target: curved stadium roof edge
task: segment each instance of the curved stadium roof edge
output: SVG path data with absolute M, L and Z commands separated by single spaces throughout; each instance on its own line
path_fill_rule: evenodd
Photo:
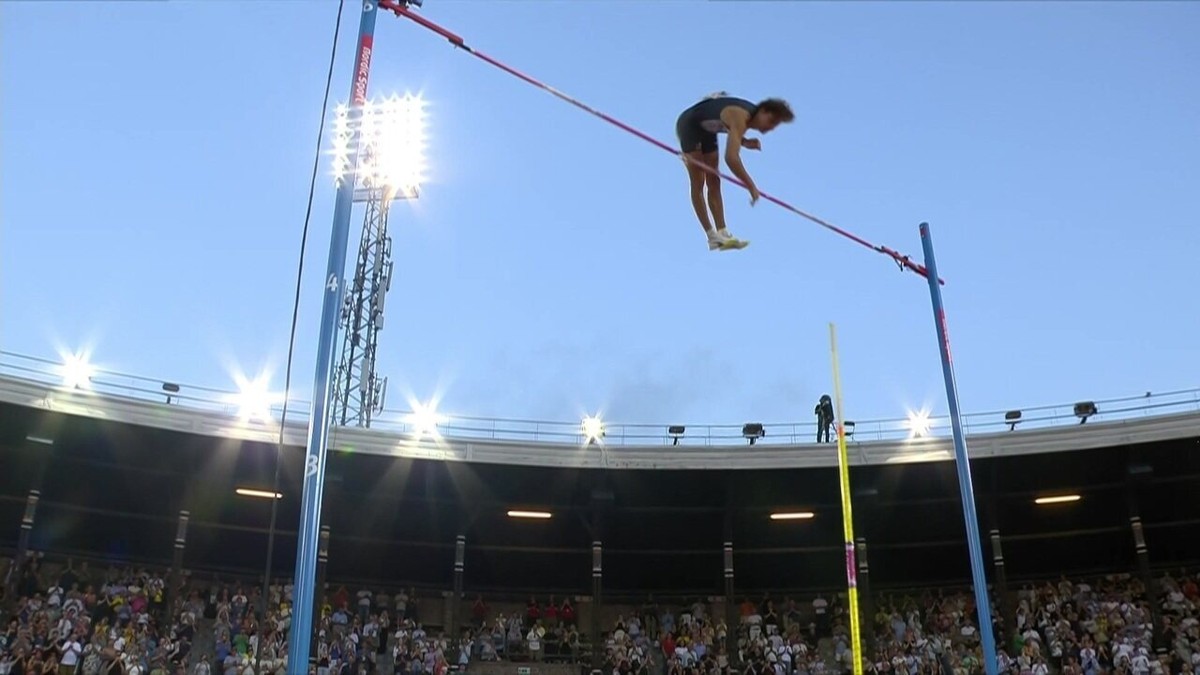
M 658 442 L 588 444 L 522 439 L 444 437 L 434 438 L 387 430 L 335 426 L 330 433 L 330 450 L 419 459 L 517 465 L 573 468 L 714 470 L 831 467 L 837 465 L 836 444 L 788 442 L 750 444 L 724 436 L 703 445 L 673 444 L 665 436 Z M 252 442 L 275 443 L 279 435 L 278 420 L 244 420 L 227 412 L 191 408 L 175 404 L 66 388 L 21 378 L 0 377 L 0 402 L 50 412 L 176 432 Z M 1194 437 L 1200 437 L 1200 407 L 1194 398 L 1166 406 L 1144 406 L 1141 414 L 1113 420 L 1095 419 L 1085 424 L 1075 423 L 967 435 L 969 455 L 978 458 L 1076 451 Z M 952 438 L 934 435 L 919 439 L 849 440 L 850 463 L 856 465 L 948 461 L 953 458 Z M 299 419 L 286 424 L 284 438 L 287 445 L 302 447 L 306 444 L 307 420 Z

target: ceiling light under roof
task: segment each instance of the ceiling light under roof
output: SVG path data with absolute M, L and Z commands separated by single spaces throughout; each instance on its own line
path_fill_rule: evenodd
M 1047 505 L 1069 503 L 1080 501 L 1081 496 L 1077 494 L 1070 494 L 1068 495 L 1062 495 L 1042 497 L 1035 499 L 1035 503 L 1039 505 Z
M 536 519 L 548 519 L 552 518 L 552 513 L 541 511 L 515 510 L 509 510 L 507 513 L 508 516 L 513 518 Z
M 777 512 L 770 515 L 770 520 L 805 520 L 814 518 L 814 512 Z
M 240 496 L 262 498 L 267 499 L 273 497 L 276 499 L 281 499 L 283 494 L 276 492 L 247 488 L 237 488 L 234 492 Z

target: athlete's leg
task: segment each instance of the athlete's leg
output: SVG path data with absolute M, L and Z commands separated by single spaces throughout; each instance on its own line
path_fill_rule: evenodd
M 706 233 L 711 233 L 713 229 L 705 200 L 704 192 L 706 181 L 705 176 L 707 172 L 700 165 L 704 160 L 701 152 L 698 150 L 686 153 L 685 164 L 689 178 L 691 203 L 699 221 Z
M 703 163 L 711 169 L 711 171 L 703 171 L 705 185 L 707 189 L 707 203 L 717 230 L 722 231 L 726 230 L 726 224 L 724 216 L 723 201 L 721 190 L 721 176 L 717 173 L 718 161 L 718 152 L 714 150 L 703 154 L 702 159 Z
M 727 231 L 721 189 L 721 177 L 718 171 L 718 145 L 715 133 L 704 139 L 701 148 L 705 185 L 707 192 L 707 204 L 710 211 L 715 225 L 714 229 L 709 231 L 710 248 L 719 248 L 723 250 L 746 246 Z
M 697 164 L 702 161 L 703 152 L 704 132 L 691 118 L 690 107 L 677 117 L 676 130 L 681 150 L 684 154 L 685 166 L 689 179 L 690 198 L 697 218 L 706 233 L 711 233 L 712 227 L 704 197 L 704 169 Z

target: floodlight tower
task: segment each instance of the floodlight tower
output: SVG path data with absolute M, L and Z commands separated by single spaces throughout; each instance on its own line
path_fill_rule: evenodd
M 343 426 L 369 427 L 373 416 L 382 411 L 387 381 L 376 373 L 378 336 L 384 325 L 385 298 L 392 281 L 391 239 L 388 233 L 388 217 L 392 200 L 417 198 L 423 172 L 424 136 L 424 104 L 418 96 L 394 96 L 384 99 L 367 101 L 360 107 L 338 106 L 334 123 L 334 174 L 341 181 L 348 169 L 351 144 L 356 144 L 359 158 L 352 201 L 366 205 L 359 251 L 354 276 L 349 280 L 341 311 L 341 324 L 344 331 L 341 357 L 335 376 L 333 396 L 334 423 Z

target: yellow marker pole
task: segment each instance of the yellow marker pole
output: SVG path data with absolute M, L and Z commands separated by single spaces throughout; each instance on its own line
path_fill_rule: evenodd
M 839 470 L 848 589 L 851 647 L 853 651 L 853 675 L 862 675 L 864 654 L 862 647 L 856 573 L 855 540 L 854 536 L 848 458 L 846 446 L 844 423 L 844 412 L 842 400 L 835 324 L 829 323 L 835 406 Z

